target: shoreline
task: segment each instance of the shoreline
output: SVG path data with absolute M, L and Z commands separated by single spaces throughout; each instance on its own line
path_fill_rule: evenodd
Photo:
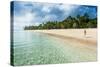
M 72 40 L 77 41 L 81 43 L 86 44 L 87 44 L 87 43 L 92 45 L 97 43 L 95 42 L 97 41 L 86 40 L 88 39 L 84 40 L 86 39 L 81 39 L 73 37 L 66 36 L 53 34 L 51 33 L 43 33 L 46 34 L 59 38 L 65 39 L 69 40 L 67 39 L 74 41 Z
M 83 44 L 88 46 L 91 45 L 93 47 L 97 47 L 97 28 L 92 28 L 94 29 L 88 28 L 90 29 L 58 29 L 44 30 L 30 30 L 30 31 L 42 33 L 52 36 L 65 40 L 68 40 L 69 42 L 73 42 L 77 44 L 78 43 Z M 86 36 L 84 36 L 84 30 L 86 30 L 87 31 Z

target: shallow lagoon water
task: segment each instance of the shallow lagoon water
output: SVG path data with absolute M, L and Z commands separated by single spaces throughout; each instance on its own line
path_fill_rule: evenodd
M 14 63 L 15 67 L 17 64 L 18 66 L 21 65 L 31 65 L 36 64 L 34 65 L 41 64 L 52 64 L 67 63 L 77 62 L 81 62 L 96 61 L 96 52 L 90 51 L 90 52 L 81 48 L 78 48 L 74 46 L 69 43 L 64 42 L 60 39 L 46 34 L 34 32 L 32 31 L 22 31 L 20 32 L 14 32 L 14 42 L 13 46 L 14 50 Z

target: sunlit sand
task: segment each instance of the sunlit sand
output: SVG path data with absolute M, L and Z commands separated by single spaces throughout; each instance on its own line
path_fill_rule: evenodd
M 81 46 L 83 46 L 87 47 L 87 45 L 89 49 L 90 48 L 96 50 L 97 44 L 97 29 L 96 28 L 94 29 L 58 29 L 44 30 L 32 30 L 35 32 L 39 32 L 47 34 L 55 37 L 59 37 L 60 38 L 64 40 L 62 41 L 68 41 L 66 42 L 74 43 L 76 45 L 84 44 Z M 84 34 L 84 30 L 86 30 L 86 35 Z

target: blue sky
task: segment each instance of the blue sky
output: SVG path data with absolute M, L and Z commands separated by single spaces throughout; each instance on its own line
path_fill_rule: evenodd
M 71 16 L 75 16 L 79 14 L 79 15 L 83 15 L 84 13 L 88 13 L 90 18 L 95 18 L 97 15 L 97 7 L 93 6 L 89 6 L 77 5 L 61 4 L 57 4 L 56 2 L 56 4 L 52 3 L 38 3 L 28 2 L 18 1 L 14 1 L 14 10 L 12 12 L 14 11 L 14 30 L 19 30 L 23 29 L 24 26 L 33 25 L 39 25 L 41 23 L 48 21 L 61 21 L 65 19 L 66 17 Z

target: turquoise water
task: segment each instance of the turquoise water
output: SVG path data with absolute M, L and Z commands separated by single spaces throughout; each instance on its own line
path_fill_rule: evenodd
M 14 50 L 14 63 L 15 67 L 17 65 L 31 65 L 36 64 L 34 65 L 41 64 L 54 64 L 65 63 L 80 62 L 92 61 L 96 61 L 96 52 L 89 50 L 91 51 L 87 50 L 83 49 L 85 48 L 79 48 L 75 46 L 72 45 L 72 44 L 64 42 L 62 39 L 48 35 L 47 34 L 32 32 L 34 31 L 22 31 L 20 32 L 14 32 L 14 45 L 13 43 L 14 47 L 13 46 Z

